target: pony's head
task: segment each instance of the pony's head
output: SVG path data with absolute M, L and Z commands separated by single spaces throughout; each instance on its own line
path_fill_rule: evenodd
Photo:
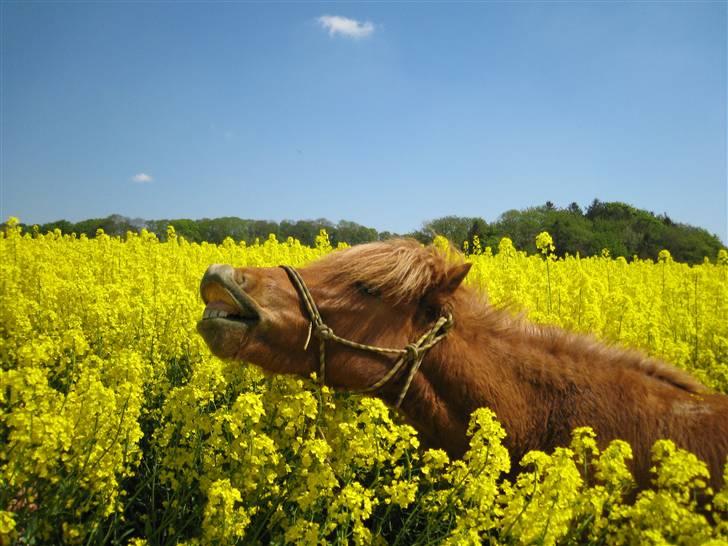
M 432 246 L 425 247 L 413 240 L 392 240 L 361 245 L 334 252 L 298 272 L 325 324 L 339 337 L 363 344 L 391 348 L 403 348 L 421 336 L 441 317 L 451 312 L 455 294 L 471 267 L 456 253 L 445 253 Z M 319 341 L 308 342 L 312 318 L 300 291 L 289 272 L 282 268 L 234 268 L 228 265 L 211 265 L 202 279 L 200 292 L 207 307 L 197 329 L 214 353 L 222 358 L 249 361 L 272 373 L 290 373 L 306 376 L 319 371 Z M 391 369 L 397 356 L 363 351 L 333 342 L 326 342 L 326 383 L 335 387 L 357 390 L 368 387 Z

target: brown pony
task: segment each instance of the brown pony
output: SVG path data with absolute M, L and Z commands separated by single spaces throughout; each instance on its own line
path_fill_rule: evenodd
M 607 346 L 587 336 L 569 333 L 557 328 L 529 324 L 487 304 L 483 295 L 461 284 L 471 266 L 456 255 L 457 264 L 432 247 L 424 247 L 412 240 L 394 240 L 357 246 L 333 253 L 299 271 L 325 324 L 339 337 L 378 347 L 403 348 L 431 329 L 439 317 L 452 315 L 452 328 L 426 352 L 418 370 L 405 365 L 374 394 L 394 406 L 412 369 L 411 382 L 399 410 L 419 432 L 426 445 L 445 449 L 451 456 L 460 457 L 467 448 L 466 429 L 471 412 L 486 405 L 495 411 L 507 432 L 505 444 L 515 461 L 531 449 L 548 450 L 568 444 L 573 427 L 591 425 L 602 443 L 621 437 L 633 446 L 635 477 L 640 487 L 649 486 L 650 448 L 657 439 L 671 438 L 678 446 L 692 451 L 708 464 L 714 487 L 720 484 L 728 450 L 728 396 L 713 393 L 683 371 L 634 351 Z M 213 352 L 220 357 L 253 362 L 270 372 L 307 376 L 320 370 L 320 350 L 325 347 L 325 384 L 344 390 L 362 390 L 373 385 L 390 371 L 400 355 L 372 353 L 329 340 L 309 342 L 312 315 L 288 271 L 282 268 L 239 268 L 211 265 L 202 281 L 201 294 L 207 308 L 197 328 Z

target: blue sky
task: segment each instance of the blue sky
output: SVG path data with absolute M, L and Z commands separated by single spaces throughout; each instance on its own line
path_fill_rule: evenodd
M 30 223 L 104 216 L 113 213 L 146 218 L 235 216 L 276 220 L 311 218 L 345 219 L 400 233 L 418 228 L 424 220 L 446 215 L 481 216 L 490 222 L 503 211 L 545 203 L 587 205 L 594 198 L 623 201 L 703 227 L 728 241 L 726 178 L 726 2 L 618 3 L 337 3 L 3 2 L 1 7 L 2 117 L 0 216 L 15 215 Z

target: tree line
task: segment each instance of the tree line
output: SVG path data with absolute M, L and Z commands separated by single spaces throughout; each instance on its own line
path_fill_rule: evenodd
M 134 219 L 115 214 L 104 218 L 89 219 L 74 223 L 65 220 L 61 220 L 40 225 L 39 230 L 43 233 L 57 229 L 66 234 L 74 233 L 94 237 L 98 229 L 111 236 L 123 236 L 129 231 L 137 232 L 144 229 L 154 233 L 162 240 L 166 239 L 168 226 L 173 225 L 176 234 L 191 242 L 198 242 L 222 243 L 227 236 L 237 241 L 245 241 L 252 244 L 258 239 L 261 243 L 273 233 L 280 241 L 292 236 L 303 244 L 311 246 L 315 244 L 315 239 L 322 229 L 325 229 L 334 247 L 341 241 L 352 245 L 395 236 L 388 232 L 379 232 L 375 229 L 345 220 L 334 223 L 326 219 L 304 220 L 284 220 L 280 222 L 232 217 L 194 219 L 166 219 L 154 220 Z
M 548 231 L 554 240 L 557 255 L 566 254 L 588 256 L 601 253 L 606 248 L 612 256 L 656 258 L 660 250 L 668 249 L 675 260 L 691 263 L 701 262 L 706 256 L 713 259 L 724 246 L 718 237 L 703 229 L 674 221 L 664 214 L 658 215 L 621 202 L 603 202 L 596 199 L 584 210 L 576 202 L 560 209 L 550 202 L 541 206 L 506 211 L 490 223 L 479 217 L 447 216 L 424 222 L 419 230 L 401 235 L 415 238 L 424 243 L 430 243 L 435 235 L 443 235 L 461 249 L 467 241 L 467 251 L 473 251 L 476 237 L 482 249 L 488 246 L 496 249 L 501 238 L 509 237 L 517 248 L 532 253 L 536 252 L 535 236 L 542 231 Z M 252 243 L 265 240 L 272 233 L 280 240 L 292 237 L 307 245 L 313 245 L 320 230 L 325 229 L 334 247 L 340 242 L 356 244 L 386 239 L 400 234 L 375 229 L 345 220 L 334 223 L 326 219 L 269 221 L 228 217 L 209 219 L 170 219 L 152 220 L 134 219 L 119 215 L 112 215 L 105 218 L 88 219 L 75 223 L 63 220 L 40 225 L 37 229 L 43 233 L 57 229 L 66 234 L 75 233 L 93 237 L 99 228 L 109 235 L 123 236 L 129 231 L 149 230 L 164 241 L 168 225 L 174 226 L 176 233 L 189 241 L 220 243 L 227 237 Z
M 547 231 L 552 237 L 556 246 L 556 254 L 562 257 L 566 254 L 588 256 L 599 254 L 606 248 L 612 256 L 634 257 L 656 259 L 660 250 L 667 249 L 675 260 L 690 263 L 700 263 L 706 257 L 714 260 L 719 250 L 725 246 L 717 236 L 709 233 L 705 229 L 674 221 L 665 214 L 658 215 L 621 202 L 603 202 L 596 199 L 584 210 L 575 202 L 564 208 L 557 208 L 551 201 L 541 206 L 505 211 L 492 224 L 478 217 L 465 218 L 450 216 L 426 222 L 414 236 L 424 242 L 431 240 L 434 234 L 442 234 L 452 241 L 468 241 L 471 245 L 476 235 L 483 248 L 490 246 L 496 249 L 501 238 L 505 236 L 511 238 L 516 248 L 532 253 L 536 253 L 535 236 L 542 231 Z

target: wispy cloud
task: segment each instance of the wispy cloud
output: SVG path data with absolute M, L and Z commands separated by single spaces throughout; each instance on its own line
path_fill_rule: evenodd
M 144 173 L 138 173 L 131 178 L 131 181 L 138 183 L 149 183 L 153 181 L 153 177 L 148 174 Z
M 327 30 L 330 36 L 339 35 L 351 38 L 364 38 L 370 35 L 374 32 L 375 28 L 374 24 L 368 21 L 362 22 L 352 19 L 340 16 L 328 15 L 324 15 L 317 18 L 318 23 Z

